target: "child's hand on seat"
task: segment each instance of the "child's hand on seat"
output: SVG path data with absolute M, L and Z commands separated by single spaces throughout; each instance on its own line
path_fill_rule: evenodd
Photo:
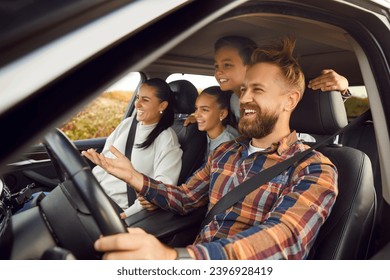
M 183 125 L 186 126 L 187 126 L 192 123 L 196 123 L 196 119 L 194 115 L 192 114 L 185 120 Z
M 309 81 L 308 87 L 314 90 L 329 91 L 334 90 L 339 91 L 343 94 L 347 91 L 349 84 L 347 79 L 343 76 L 331 69 L 326 69 L 322 70 L 321 75 Z

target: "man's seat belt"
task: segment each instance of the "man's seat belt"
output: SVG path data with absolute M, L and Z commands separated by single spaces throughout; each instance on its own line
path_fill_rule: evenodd
M 136 135 L 136 129 L 138 122 L 136 118 L 137 117 L 134 117 L 129 131 L 128 138 L 126 143 L 125 152 L 125 156 L 130 160 L 131 160 L 131 156 L 134 143 L 135 133 Z M 134 204 L 134 202 L 137 197 L 137 195 L 135 191 L 131 186 L 127 184 L 127 189 L 128 207 L 129 207 Z
M 334 139 L 334 137 L 351 128 L 363 123 L 372 118 L 370 108 L 366 112 L 332 135 L 314 145 L 309 149 L 299 153 L 291 157 L 286 160 L 266 169 L 263 170 L 249 179 L 237 186 L 220 199 L 207 214 L 201 225 L 201 230 L 206 225 L 210 223 L 213 217 L 218 214 L 223 212 L 235 204 L 247 195 L 259 187 L 268 182 L 295 163 L 299 161 L 315 149 L 325 144 Z

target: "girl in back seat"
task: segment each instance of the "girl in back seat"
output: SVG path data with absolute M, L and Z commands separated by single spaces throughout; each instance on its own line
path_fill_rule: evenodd
M 199 131 L 207 131 L 207 148 L 205 156 L 206 159 L 211 152 L 222 143 L 232 140 L 240 135 L 234 127 L 234 118 L 230 109 L 230 97 L 232 93 L 231 91 L 225 92 L 221 90 L 219 86 L 213 86 L 203 90 L 196 100 L 194 116 L 196 120 Z

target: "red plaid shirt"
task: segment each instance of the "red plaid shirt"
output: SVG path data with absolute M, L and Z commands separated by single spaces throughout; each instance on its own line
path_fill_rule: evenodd
M 313 151 L 305 160 L 283 172 L 266 184 L 261 186 L 224 212 L 216 215 L 212 221 L 202 229 L 193 245 L 189 246 L 195 253 L 197 259 L 302 259 L 306 258 L 320 228 L 328 216 L 337 196 L 337 170 L 330 160 L 317 151 Z M 161 207 L 178 213 L 184 214 L 208 203 L 209 209 L 228 192 L 247 179 L 255 175 L 264 169 L 274 165 L 309 148 L 298 141 L 295 131 L 288 136 L 264 151 L 248 155 L 249 139 L 241 138 L 221 144 L 208 159 L 204 166 L 200 169 L 181 186 L 174 186 L 166 185 L 144 176 L 144 185 L 140 194 Z

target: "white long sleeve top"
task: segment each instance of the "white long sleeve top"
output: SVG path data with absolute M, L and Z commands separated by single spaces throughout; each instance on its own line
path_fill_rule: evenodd
M 145 149 L 139 149 L 136 145 L 144 142 L 147 137 L 157 124 L 147 125 L 143 125 L 139 122 L 137 126 L 131 158 L 131 161 L 135 169 L 149 177 L 167 184 L 171 184 L 176 185 L 178 180 L 182 164 L 182 151 L 176 134 L 172 128 L 169 128 L 160 133 L 159 135 L 149 147 Z M 127 217 L 141 210 L 142 207 L 137 199 L 129 209 L 127 197 L 127 186 L 125 182 L 111 175 L 99 166 L 93 167 L 93 173 L 102 186 L 107 195 L 122 208 Z M 112 145 L 124 154 L 127 140 L 133 118 L 129 117 L 121 122 L 118 126 L 107 139 L 102 153 L 107 157 L 114 158 L 113 154 L 108 149 Z

